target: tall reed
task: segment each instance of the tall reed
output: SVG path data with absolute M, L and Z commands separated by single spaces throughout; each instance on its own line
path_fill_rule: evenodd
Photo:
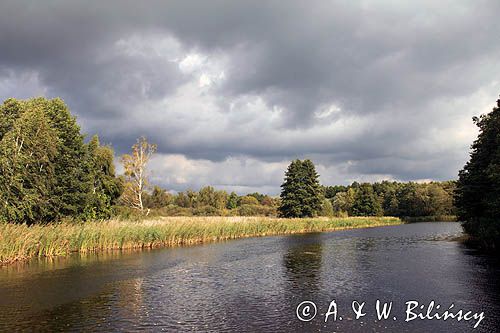
M 247 237 L 328 231 L 344 229 L 393 225 L 402 223 L 398 218 L 388 217 L 315 218 L 295 219 L 286 219 L 262 217 L 166 217 L 153 220 L 137 221 L 126 221 L 120 220 L 98 221 L 78 224 L 66 222 L 31 226 L 11 224 L 0 224 L 0 265 L 19 260 L 24 260 L 35 257 L 50 257 L 67 255 L 73 252 L 85 253 L 116 249 L 155 248 L 153 247 L 185 245 Z

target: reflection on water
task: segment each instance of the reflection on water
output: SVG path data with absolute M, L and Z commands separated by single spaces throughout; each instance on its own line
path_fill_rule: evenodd
M 285 281 L 289 284 L 287 287 L 295 292 L 299 291 L 307 299 L 311 293 L 317 292 L 320 288 L 322 260 L 322 244 L 320 234 L 311 234 L 306 244 L 299 238 L 292 237 L 284 240 L 285 246 L 283 260 L 283 265 L 285 269 Z
M 65 259 L 47 260 L 9 266 L 0 269 L 0 331 L 28 330 L 41 331 L 199 331 L 282 332 L 323 331 L 362 332 L 369 331 L 424 332 L 435 331 L 466 332 L 471 330 L 471 322 L 433 321 L 404 322 L 404 302 L 413 299 L 423 302 L 434 300 L 447 308 L 452 302 L 458 307 L 485 312 L 486 318 L 475 331 L 492 332 L 500 330 L 500 320 L 496 316 L 500 308 L 500 267 L 497 260 L 465 248 L 451 239 L 461 234 L 457 223 L 423 223 L 398 226 L 317 234 L 247 239 L 208 245 L 127 253 L 114 252 L 97 256 L 76 256 Z M 394 313 L 400 321 L 377 321 L 373 310 L 357 322 L 349 311 L 352 300 L 366 301 L 367 309 L 373 308 L 376 299 L 394 302 Z M 302 300 L 313 300 L 318 306 L 319 317 L 310 322 L 300 322 L 295 316 L 295 308 Z M 336 300 L 344 321 L 323 323 L 323 316 L 331 299 Z

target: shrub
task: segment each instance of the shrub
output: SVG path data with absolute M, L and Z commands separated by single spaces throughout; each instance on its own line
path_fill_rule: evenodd
M 246 205 L 242 205 L 236 210 L 238 211 L 238 215 L 243 216 L 276 216 L 277 212 L 276 208 L 272 207 L 265 206 L 259 205 L 254 205 L 244 204 Z
M 253 196 L 251 196 L 247 195 L 240 198 L 240 203 L 239 201 L 240 206 L 247 205 L 259 205 L 259 201 Z
M 218 209 L 212 206 L 206 205 L 204 206 L 203 206 L 193 209 L 193 215 L 198 216 L 220 216 L 224 215 L 221 209 Z

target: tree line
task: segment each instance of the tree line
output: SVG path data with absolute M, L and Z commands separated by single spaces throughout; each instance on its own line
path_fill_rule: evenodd
M 158 186 L 154 186 L 152 190 L 144 192 L 143 197 L 144 208 L 154 215 L 173 216 L 190 216 L 194 215 L 203 216 L 277 216 L 277 210 L 280 200 L 274 197 L 256 192 L 243 195 L 239 195 L 234 192 L 229 193 L 223 190 L 218 190 L 211 186 L 205 186 L 196 191 L 190 189 L 176 193 L 172 193 Z M 127 210 L 127 205 L 123 207 L 118 208 L 119 214 L 133 215 L 134 211 Z
M 459 173 L 458 181 L 435 182 L 425 183 L 384 181 L 371 184 L 354 182 L 350 185 L 322 186 L 312 160 L 293 160 L 287 169 L 280 196 L 276 197 L 255 193 L 244 195 L 217 190 L 210 186 L 203 187 L 198 192 L 190 190 L 173 194 L 157 186 L 150 189 L 147 179 L 147 164 L 157 147 L 143 138 L 138 139 L 130 154 L 123 155 L 121 159 L 125 172 L 120 177 L 115 174 L 114 153 L 110 146 L 101 144 L 95 135 L 87 143 L 74 117 L 61 99 L 36 98 L 24 100 L 10 98 L 0 105 L 0 222 L 35 224 L 70 218 L 79 220 L 104 219 L 119 214 L 135 212 L 145 216 L 152 211 L 166 215 L 263 215 L 289 217 L 328 216 L 378 216 L 387 215 L 405 217 L 457 215 L 467 233 L 484 247 L 499 249 L 500 243 L 500 100 L 490 113 L 473 119 L 480 132 L 472 146 L 471 158 Z
M 150 191 L 147 175 L 147 164 L 156 150 L 156 145 L 148 143 L 145 138 L 139 138 L 129 154 L 123 155 L 120 160 L 124 168 L 124 174 L 120 176 L 115 175 L 114 153 L 111 147 L 100 143 L 98 137 L 94 136 L 86 143 L 75 118 L 61 99 L 34 98 L 27 100 L 7 99 L 0 107 L 0 221 L 29 224 L 59 220 L 66 217 L 82 220 L 109 218 L 114 215 L 147 215 L 151 212 L 160 215 L 255 215 L 291 217 L 322 216 L 379 216 L 383 215 L 406 216 L 445 215 L 454 213 L 451 197 L 454 187 L 454 182 L 424 184 L 391 182 L 352 184 L 348 186 L 321 186 L 314 165 L 310 160 L 293 160 L 286 173 L 280 198 L 258 193 L 239 195 L 234 192 L 229 193 L 206 186 L 197 191 L 189 190 L 173 194 L 155 185 Z
M 362 183 L 354 182 L 350 185 L 321 186 L 319 182 L 319 176 L 315 170 L 314 164 L 309 160 L 296 160 L 291 162 L 286 172 L 284 181 L 282 185 L 281 202 L 279 209 L 280 215 L 284 217 L 308 217 L 320 215 L 325 216 L 384 216 L 413 217 L 446 216 L 453 215 L 457 212 L 452 201 L 456 185 L 455 181 L 435 182 L 425 183 L 386 181 L 372 183 Z
M 450 181 L 423 183 L 409 182 L 384 181 L 371 184 L 354 182 L 348 186 L 329 186 L 325 187 L 325 195 L 331 202 L 335 212 L 352 216 L 387 216 L 412 217 L 455 215 L 456 211 L 453 202 L 453 197 L 456 186 L 456 181 Z

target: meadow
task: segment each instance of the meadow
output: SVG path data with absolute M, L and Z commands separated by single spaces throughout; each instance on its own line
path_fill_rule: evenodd
M 63 222 L 28 226 L 24 224 L 0 224 L 0 264 L 5 265 L 16 261 L 34 258 L 64 256 L 74 253 L 91 253 L 110 250 L 139 249 L 188 245 L 249 237 L 331 231 L 356 228 L 362 228 L 402 224 L 400 219 L 392 217 L 304 218 L 289 219 L 265 217 L 159 217 L 154 219 L 138 221 L 115 220 L 97 221 L 81 223 Z

